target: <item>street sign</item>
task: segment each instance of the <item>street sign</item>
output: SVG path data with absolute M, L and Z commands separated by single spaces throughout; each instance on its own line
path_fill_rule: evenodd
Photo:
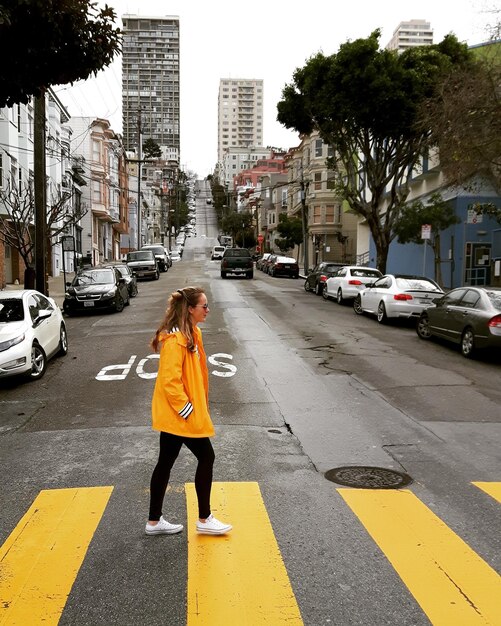
M 422 225 L 421 234 L 421 238 L 424 240 L 431 239 L 431 225 L 429 224 L 424 224 Z
M 61 238 L 61 242 L 63 251 L 70 252 L 74 252 L 75 250 L 75 240 L 73 236 L 64 236 Z
M 483 217 L 482 213 L 478 213 L 473 209 L 468 209 L 467 216 L 467 223 L 470 224 L 477 224 L 482 222 L 483 221 Z
M 264 236 L 261 234 L 259 234 L 257 238 L 258 242 L 261 243 L 264 241 Z

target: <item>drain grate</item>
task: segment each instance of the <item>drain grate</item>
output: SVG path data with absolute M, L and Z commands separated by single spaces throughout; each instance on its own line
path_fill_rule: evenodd
M 325 472 L 325 476 L 329 481 L 346 486 L 350 487 L 366 489 L 397 489 L 408 485 L 412 482 L 412 478 L 407 474 L 383 468 L 367 466 L 347 466 L 345 467 L 334 468 Z

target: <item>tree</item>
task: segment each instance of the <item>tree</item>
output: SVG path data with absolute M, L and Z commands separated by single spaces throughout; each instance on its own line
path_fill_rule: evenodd
M 236 243 L 241 246 L 252 247 L 256 244 L 254 231 L 252 224 L 252 214 L 244 212 L 242 213 L 235 212 L 231 212 L 222 218 L 222 226 L 223 232 L 231 235 Z
M 143 151 L 143 156 L 147 159 L 160 159 L 162 156 L 162 151 L 160 145 L 156 141 L 151 138 L 147 138 L 143 143 L 142 149 Z
M 274 241 L 281 251 L 285 252 L 291 249 L 296 245 L 300 245 L 303 241 L 303 235 L 302 220 L 297 217 L 289 217 L 285 214 L 279 214 L 279 221 L 277 225 L 277 231 L 283 237 Z
M 449 184 L 474 189 L 476 185 L 475 180 L 488 180 L 498 192 L 501 192 L 501 107 L 500 103 L 501 67 L 501 43 L 499 43 L 499 21 L 497 27 L 493 28 L 491 42 L 473 50 L 475 61 L 466 66 L 462 65 L 454 68 L 452 72 L 446 76 L 435 94 L 423 102 L 420 111 L 422 128 L 431 130 L 431 141 L 439 148 L 440 158 L 440 166 Z
M 409 182 L 412 172 L 429 145 L 429 132 L 417 126 L 419 104 L 434 95 L 442 77 L 454 66 L 467 63 L 469 55 L 466 45 L 460 44 L 453 35 L 448 35 L 440 44 L 409 49 L 401 54 L 388 50 L 379 50 L 380 31 L 376 30 L 366 39 L 361 39 L 341 45 L 337 54 L 325 57 L 321 52 L 310 58 L 304 67 L 296 70 L 293 75 L 293 82 L 284 87 L 278 107 L 277 121 L 303 135 L 317 129 L 322 139 L 334 149 L 334 155 L 327 164 L 334 171 L 336 192 L 349 204 L 352 211 L 366 220 L 376 247 L 378 269 L 385 271 L 389 246 L 394 236 L 394 225 L 409 193 Z M 380 212 L 385 201 L 386 209 Z
M 0 241 L 18 251 L 26 267 L 25 278 L 25 288 L 32 287 L 31 280 L 34 264 L 35 234 L 34 229 L 34 217 L 35 209 L 34 194 L 32 185 L 27 185 L 19 189 L 9 187 L 4 190 L 0 190 L 0 201 L 6 210 L 6 214 L 0 214 Z M 60 193 L 51 199 L 50 209 L 46 214 L 46 232 L 49 245 L 51 246 L 87 213 L 87 208 L 81 205 L 79 212 L 72 212 L 71 207 L 71 193 Z
M 33 96 L 42 96 L 49 86 L 68 83 L 87 78 L 109 64 L 120 50 L 121 38 L 120 30 L 114 26 L 115 12 L 108 6 L 98 9 L 97 4 L 86 0 L 2 0 L 2 10 L 0 14 L 0 58 L 9 59 L 0 73 L 0 107 L 26 102 Z
M 454 212 L 454 208 L 447 202 L 443 200 L 440 194 L 436 193 L 431 196 L 427 204 L 417 201 L 408 204 L 403 207 L 395 226 L 395 234 L 399 242 L 403 244 L 411 242 L 418 244 L 430 245 L 434 254 L 434 279 L 441 285 L 443 284 L 441 268 L 441 239 L 440 235 L 442 231 L 461 221 Z M 431 237 L 428 241 L 421 238 L 422 228 L 425 224 L 431 225 Z

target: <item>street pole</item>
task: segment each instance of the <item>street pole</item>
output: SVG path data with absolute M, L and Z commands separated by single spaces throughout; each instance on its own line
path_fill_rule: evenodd
M 141 205 L 141 174 L 142 152 L 141 129 L 141 107 L 139 107 L 138 112 L 138 118 L 137 122 L 138 128 L 138 149 L 137 151 L 138 157 L 137 161 L 138 165 L 137 175 L 138 173 L 137 198 L 137 221 L 138 243 L 138 249 L 141 249 L 142 244 L 141 217 L 142 208 Z
M 45 125 L 45 91 L 39 96 L 35 97 L 34 110 L 34 188 L 35 210 L 35 289 L 48 296 L 45 277 L 46 270 L 45 266 L 46 250 L 46 163 L 45 142 L 46 138 Z
M 308 272 L 308 262 L 309 264 L 308 255 L 308 242 L 307 238 L 308 232 L 308 216 L 306 202 L 306 196 L 305 183 L 301 173 L 301 193 L 302 219 L 303 241 L 303 249 L 304 269 L 304 273 L 307 274 Z

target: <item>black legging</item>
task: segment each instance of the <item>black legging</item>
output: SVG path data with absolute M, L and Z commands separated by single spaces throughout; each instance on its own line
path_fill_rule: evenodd
M 212 482 L 212 472 L 215 454 L 209 437 L 199 438 L 181 437 L 165 432 L 160 432 L 160 451 L 158 461 L 151 478 L 150 487 L 150 502 L 149 521 L 159 520 L 162 514 L 162 506 L 170 475 L 171 470 L 183 444 L 194 454 L 198 461 L 195 477 L 195 487 L 197 495 L 199 512 L 199 518 L 204 519 L 210 515 L 210 497 Z

